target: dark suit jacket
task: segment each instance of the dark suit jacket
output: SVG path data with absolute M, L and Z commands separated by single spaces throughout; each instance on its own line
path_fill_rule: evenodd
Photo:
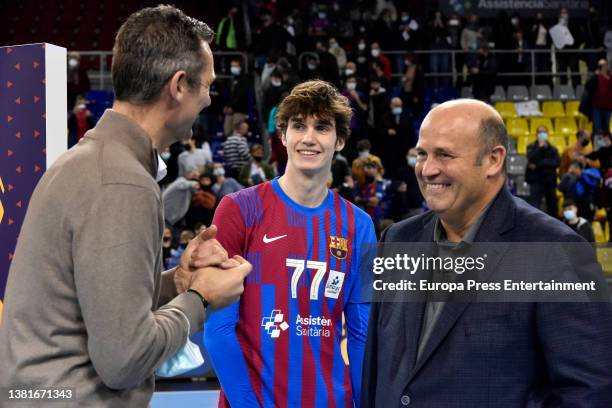
M 419 359 L 416 358 L 425 303 L 373 303 L 366 350 L 362 388 L 362 407 L 484 407 L 612 407 L 612 304 L 604 303 L 446 303 L 434 327 L 432 334 Z M 491 205 L 473 242 L 583 242 L 573 231 L 562 223 L 535 209 L 503 189 Z M 429 212 L 392 225 L 384 233 L 381 242 L 432 242 L 436 216 Z M 513 257 L 510 251 L 502 255 L 502 261 Z

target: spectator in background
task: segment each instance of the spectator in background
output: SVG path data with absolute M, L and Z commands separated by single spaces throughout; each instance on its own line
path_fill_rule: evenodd
M 348 77 L 355 77 L 357 82 L 356 81 L 357 86 L 356 89 L 362 92 L 367 90 L 367 79 L 357 74 L 357 65 L 352 61 L 348 61 L 343 71 L 343 75 L 341 75 L 341 81 L 343 86 L 346 87 L 346 82 Z
M 571 163 L 576 160 L 580 160 L 583 165 L 588 165 L 591 167 L 599 167 L 599 163 L 594 160 L 584 158 L 592 152 L 591 140 L 591 136 L 587 129 L 581 129 L 576 134 L 577 139 L 575 143 L 565 149 L 561 155 L 559 170 L 559 176 L 564 175 L 569 169 Z
M 461 50 L 461 42 L 460 42 L 462 30 L 462 23 L 460 19 L 457 14 L 453 14 L 447 21 L 447 27 L 449 34 L 450 43 L 449 44 L 449 48 L 453 50 Z M 464 55 L 460 53 L 455 53 L 455 59 L 456 69 L 461 71 L 464 64 Z
M 355 74 L 359 77 L 367 77 L 369 73 L 369 55 L 367 45 L 365 38 L 359 38 L 357 41 L 357 46 L 349 53 L 348 60 L 353 61 L 356 65 L 356 71 L 352 74 Z
M 404 165 L 406 158 L 405 152 L 416 144 L 412 122 L 410 118 L 403 108 L 402 100 L 398 97 L 391 98 L 389 109 L 382 118 L 383 133 L 381 139 L 380 154 L 384 166 L 388 171 L 388 175 L 392 177 L 396 175 L 397 170 Z
M 550 50 L 551 40 L 548 29 L 548 27 L 541 12 L 536 14 L 535 21 L 531 28 L 531 36 L 530 41 L 534 48 L 541 51 Z M 535 67 L 537 72 L 550 72 L 550 54 L 548 53 L 539 52 L 535 54 Z M 539 84 L 550 83 L 550 78 L 547 79 L 541 76 L 537 76 L 535 81 Z
M 241 169 L 247 161 L 251 159 L 247 137 L 249 129 L 249 126 L 247 122 L 243 122 L 236 125 L 233 133 L 223 144 L 223 156 L 229 168 L 230 176 L 237 177 Z
M 372 147 L 370 141 L 367 139 L 363 139 L 357 142 L 358 157 L 353 160 L 351 167 L 352 178 L 359 184 L 365 183 L 365 173 L 364 166 L 367 161 L 376 162 L 379 164 L 380 169 L 379 173 L 381 177 L 384 175 L 384 168 L 381 159 L 377 156 L 370 153 Z
M 324 5 L 319 5 L 317 13 L 311 19 L 309 23 L 308 32 L 309 37 L 316 38 L 325 38 L 329 36 L 333 31 L 335 23 L 328 15 L 327 11 L 327 7 Z
M 214 183 L 211 190 L 217 197 L 217 202 L 220 202 L 225 195 L 233 193 L 238 191 L 244 188 L 241 184 L 237 182 L 234 178 L 225 176 L 225 170 L 223 164 L 219 163 L 214 163 L 213 168 L 213 175 L 215 179 Z
M 511 72 L 524 72 L 526 73 L 531 71 L 531 62 L 530 55 L 528 51 L 530 47 L 527 41 L 524 37 L 522 29 L 517 29 L 513 35 L 513 40 L 510 49 L 515 49 L 518 54 L 509 54 L 511 63 L 509 64 Z M 509 82 L 513 84 L 529 86 L 531 82 L 530 76 L 526 74 L 522 76 L 511 78 Z
M 319 63 L 318 58 L 312 55 L 306 55 L 306 64 L 302 68 L 300 75 L 300 79 L 304 80 L 323 79 L 323 76 L 319 68 Z
M 264 149 L 262 144 L 254 144 L 250 149 L 251 158 L 242 168 L 239 174 L 238 181 L 247 188 L 261 183 L 265 181 L 273 179 L 275 175 L 273 168 L 268 164 L 264 162 Z
M 185 217 L 187 226 L 192 229 L 195 229 L 196 225 L 201 224 L 206 226 L 210 226 L 213 218 L 214 212 L 217 202 L 216 194 L 212 190 L 214 176 L 208 171 L 206 171 L 199 176 L 199 188 L 193 193 L 189 209 Z
M 578 208 L 574 202 L 570 200 L 564 200 L 563 214 L 565 223 L 588 242 L 595 243 L 594 233 L 592 228 L 589 222 L 584 218 L 578 216 Z
M 78 95 L 75 100 L 75 104 L 73 109 L 68 117 L 68 148 L 69 148 L 76 144 L 84 135 L 87 131 L 95 126 L 95 118 L 91 112 L 87 107 L 87 101 L 83 95 Z
M 67 61 L 68 68 L 67 73 L 67 106 L 75 106 L 76 99 L 77 95 L 85 95 L 91 88 L 89 79 L 86 70 L 81 65 L 81 58 L 79 53 L 75 51 L 72 51 L 67 54 L 68 63 Z
M 402 166 L 397 172 L 391 184 L 387 190 L 393 192 L 393 197 L 391 201 L 391 207 L 389 213 L 390 218 L 397 222 L 401 220 L 423 212 L 423 197 L 420 191 L 416 177 L 415 170 L 417 159 L 417 151 L 414 147 L 409 149 L 406 155 L 406 165 Z
M 270 13 L 266 12 L 261 15 L 261 26 L 255 29 L 254 34 L 253 43 L 255 47 L 256 61 L 258 67 L 263 66 L 266 61 L 268 55 L 276 53 L 284 53 L 286 49 L 289 38 L 287 31 L 276 22 Z
M 465 63 L 469 68 L 475 66 L 478 60 L 478 49 L 481 37 L 482 37 L 479 24 L 478 23 L 478 16 L 474 14 L 469 16 L 468 24 L 462 29 L 460 42 L 462 50 L 465 52 Z M 462 67 L 458 67 L 459 71 L 461 71 Z
M 194 170 L 201 170 L 207 165 L 212 163 L 212 152 L 208 143 L 199 139 L 203 133 L 203 129 L 199 125 L 195 127 L 197 129 L 189 140 L 184 143 L 184 150 L 178 157 L 178 176 L 187 177 L 188 174 Z
M 235 124 L 246 120 L 249 107 L 249 91 L 251 84 L 249 77 L 243 71 L 242 62 L 240 58 L 232 58 L 230 65 L 231 77 L 228 82 L 228 97 L 223 110 L 225 116 L 224 125 L 224 132 L 225 136 L 229 136 L 233 130 Z
M 593 152 L 588 155 L 587 159 L 594 161 L 596 165 L 593 167 L 598 167 L 602 175 L 604 175 L 604 179 L 607 179 L 606 175 L 612 166 L 612 141 L 611 137 L 609 133 L 604 134 L 600 140 L 600 148 Z
M 583 166 L 582 162 L 578 160 L 573 160 L 569 165 L 566 172 L 561 176 L 559 186 L 559 190 L 563 196 L 564 202 L 570 201 L 574 202 L 576 199 L 576 184 L 580 178 L 582 174 Z
M 400 95 L 404 105 L 414 117 L 420 117 L 423 110 L 423 99 L 425 83 L 424 75 L 419 63 L 417 55 L 413 53 L 409 53 L 405 58 L 405 66 L 406 68 L 401 82 Z
M 338 87 L 340 82 L 339 77 L 339 70 L 335 55 L 334 57 L 328 50 L 328 44 L 326 40 L 321 40 L 316 42 L 316 51 L 318 56 L 319 62 L 318 68 L 322 79 L 333 84 Z
M 370 87 L 368 109 L 368 113 L 367 124 L 369 128 L 369 134 L 371 139 L 377 137 L 376 135 L 380 133 L 379 131 L 381 124 L 381 120 L 382 116 L 387 110 L 389 102 L 389 95 L 386 89 L 382 87 L 380 79 L 376 77 L 372 77 L 370 80 Z
M 271 110 L 268 116 L 268 141 L 270 149 L 270 165 L 275 168 L 278 175 L 284 174 L 288 158 L 286 149 L 282 143 L 280 129 L 278 129 L 276 121 L 276 114 L 278 110 L 278 104 L 271 109 Z M 290 93 L 286 91 L 281 96 L 279 103 Z
M 497 14 L 495 19 L 492 23 L 492 28 L 490 36 L 495 48 L 505 50 L 514 49 L 514 41 L 513 34 L 516 29 L 511 19 L 505 10 L 500 10 Z M 506 72 L 511 71 L 514 67 L 514 61 L 516 54 L 503 53 L 495 55 L 497 60 L 500 72 Z M 497 81 L 497 85 L 506 86 L 512 84 L 515 78 L 509 77 L 500 77 Z M 482 43 L 484 39 L 480 38 L 480 43 Z
M 350 124 L 351 133 L 351 137 L 347 142 L 344 150 L 348 158 L 352 160 L 355 156 L 356 150 L 355 151 L 357 141 L 367 137 L 366 127 L 367 113 L 368 106 L 366 97 L 358 88 L 357 76 L 351 75 L 346 80 L 345 89 L 342 93 L 342 95 L 348 98 L 353 113 Z
M 598 63 L 598 68 L 594 76 L 591 77 L 585 86 L 585 98 L 591 98 L 585 102 L 590 104 L 592 112 L 593 130 L 596 135 L 607 135 L 610 131 L 610 122 L 612 111 L 612 79 L 608 61 L 602 58 Z
M 337 66 L 340 73 L 344 72 L 347 63 L 347 59 L 345 50 L 341 47 L 335 37 L 331 37 L 329 41 L 329 53 L 333 55 L 336 59 Z
M 171 183 L 167 187 L 162 194 L 162 198 L 164 214 L 164 218 L 168 226 L 176 226 L 183 220 L 189 209 L 191 203 L 192 195 L 199 187 L 199 181 L 200 171 L 196 170 L 192 170 L 187 176 L 180 176 Z
M 428 46 L 430 50 L 445 50 L 450 48 L 450 35 L 447 29 L 440 11 L 436 11 L 433 21 L 429 23 L 427 32 Z M 441 53 L 431 53 L 429 56 L 429 63 L 430 69 L 433 74 L 441 74 L 450 73 L 449 54 L 440 52 Z M 434 88 L 450 85 L 450 77 L 443 76 L 438 78 L 437 76 L 433 78 L 433 84 Z
M 396 45 L 394 39 L 396 35 L 394 20 L 390 9 L 384 8 L 380 13 L 372 28 L 371 38 L 379 44 L 384 49 L 389 50 L 394 49 L 395 45 Z
M 560 83 L 563 84 L 569 83 L 567 80 L 567 71 L 569 68 L 570 72 L 571 82 L 574 87 L 581 83 L 578 61 L 578 54 L 574 52 L 557 52 L 556 56 L 558 68 L 558 72 L 560 76 Z M 567 9 L 564 7 L 560 9 L 558 24 L 567 28 L 573 36 L 574 41 L 572 45 L 566 45 L 560 49 L 566 51 L 578 49 L 584 41 L 583 31 L 579 21 L 574 19 L 570 20 L 569 14 Z
M 382 52 L 380 46 L 378 42 L 373 42 L 370 47 L 371 58 L 370 69 L 373 70 L 373 64 L 377 64 L 383 72 L 384 78 L 387 82 L 391 81 L 392 75 L 392 69 L 391 64 L 389 60 Z
M 525 178 L 525 181 L 530 185 L 531 193 L 530 201 L 533 206 L 539 209 L 541 205 L 542 198 L 545 198 L 546 204 L 546 212 L 554 218 L 558 218 L 557 200 L 556 193 L 557 177 L 556 173 L 560 163 L 560 157 L 557 149 L 548 142 L 548 130 L 544 125 L 537 128 L 537 140 L 527 146 L 527 157 L 528 161 Z
M 287 92 L 287 88 L 284 84 L 283 80 L 283 76 L 279 70 L 274 70 L 270 75 L 270 81 L 269 79 L 270 86 L 263 91 L 263 117 L 268 117 L 270 112 L 274 106 L 276 106 L 280 103 L 281 95 L 285 92 Z
M 169 269 L 168 263 L 172 255 L 171 252 L 173 248 L 173 242 L 172 231 L 169 227 L 165 227 L 163 232 L 162 249 L 162 258 L 163 266 L 165 270 Z
M 476 65 L 470 67 L 469 70 L 470 75 L 469 79 L 472 85 L 472 91 L 475 98 L 489 103 L 491 94 L 494 92 L 498 67 L 495 56 L 489 52 L 489 45 L 483 41 L 478 50 L 478 57 Z
M 365 211 L 372 219 L 377 230 L 379 229 L 379 224 L 383 217 L 383 209 L 381 205 L 384 199 L 384 190 L 381 172 L 382 167 L 378 161 L 371 159 L 366 159 L 364 166 L 364 177 L 363 182 L 357 182 L 355 186 L 355 204 Z
M 410 18 L 409 11 L 402 11 L 398 24 L 395 36 L 397 39 L 396 44 L 396 48 L 402 50 L 414 50 L 423 48 L 423 41 L 421 31 L 418 22 L 414 19 Z M 403 67 L 398 70 L 403 70 Z
M 237 51 L 243 43 L 238 40 L 241 39 L 241 31 L 240 19 L 235 18 L 239 11 L 239 8 L 235 5 L 231 5 L 226 16 L 222 18 L 218 25 L 215 42 L 216 46 L 219 51 Z
M 597 49 L 601 52 L 595 53 L 588 53 L 580 54 L 582 59 L 584 60 L 587 65 L 589 71 L 595 71 L 597 68 L 599 58 L 605 58 L 603 40 L 603 34 L 600 27 L 600 16 L 595 7 L 592 4 L 589 8 L 589 15 L 584 26 L 584 49 Z

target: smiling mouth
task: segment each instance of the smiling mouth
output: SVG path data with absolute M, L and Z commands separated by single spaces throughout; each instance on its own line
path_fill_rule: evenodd
M 314 157 L 319 154 L 320 154 L 320 152 L 312 150 L 297 150 L 297 151 L 301 156 L 308 157 Z
M 426 186 L 426 190 L 429 191 L 438 191 L 443 190 L 450 187 L 451 186 L 450 184 L 440 183 L 427 183 Z

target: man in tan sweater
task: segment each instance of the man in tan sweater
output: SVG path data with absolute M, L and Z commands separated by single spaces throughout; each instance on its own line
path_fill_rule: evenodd
M 155 179 L 161 177 L 157 153 L 176 141 L 190 138 L 192 124 L 199 112 L 210 104 L 209 87 L 214 79 L 213 59 L 208 43 L 214 34 L 207 26 L 170 6 L 142 9 L 128 18 L 117 34 L 112 71 L 116 102 L 76 146 L 60 158 L 43 176 L 32 197 L 22 229 L 9 275 L 0 334 L 0 406 L 25 406 L 43 406 L 49 403 L 40 399 L 55 395 L 53 406 L 147 407 L 154 389 L 154 370 L 183 347 L 188 336 L 202 327 L 207 302 L 217 309 L 236 301 L 243 289 L 243 280 L 252 266 L 242 258 L 228 259 L 225 251 L 214 238 L 216 230 L 213 226 L 193 240 L 187 248 L 179 267 L 193 272 L 189 290 L 178 295 L 173 281 L 174 269 L 161 274 L 162 236 L 164 226 L 160 191 Z M 42 389 L 56 389 L 55 393 L 34 393 Z

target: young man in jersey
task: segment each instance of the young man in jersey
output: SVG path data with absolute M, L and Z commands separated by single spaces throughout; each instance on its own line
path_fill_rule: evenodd
M 245 291 L 238 304 L 210 315 L 205 326 L 205 343 L 222 387 L 219 407 L 347 407 L 358 406 L 364 348 L 370 306 L 359 287 L 364 284 L 359 273 L 359 264 L 364 245 L 376 242 L 373 224 L 369 216 L 327 188 L 333 154 L 343 148 L 348 137 L 351 112 L 348 102 L 332 85 L 322 81 L 308 81 L 297 86 L 280 104 L 276 118 L 288 156 L 286 172 L 282 177 L 226 196 L 216 211 L 213 223 L 219 227 L 217 238 L 230 256 L 240 254 L 253 263 L 253 272 L 245 284 Z M 349 367 L 343 362 L 340 346 L 343 312 L 347 323 Z

